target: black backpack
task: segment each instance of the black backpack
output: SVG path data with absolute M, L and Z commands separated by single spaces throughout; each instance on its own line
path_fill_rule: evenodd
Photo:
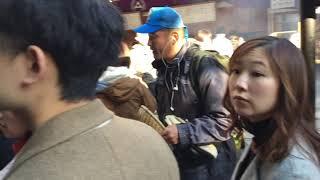
M 228 56 L 220 55 L 217 51 L 211 50 L 213 51 L 206 50 L 204 51 L 200 50 L 196 50 L 190 53 L 193 59 L 191 63 L 191 66 L 189 71 L 190 75 L 190 77 L 191 85 L 199 99 L 201 97 L 200 92 L 198 88 L 199 86 L 198 77 L 198 73 L 199 67 L 203 58 L 208 57 L 217 62 L 218 67 L 219 67 L 225 71 L 228 72 L 228 68 L 229 58 Z
M 199 89 L 198 75 L 198 71 L 201 61 L 204 57 L 210 57 L 215 61 L 216 61 L 218 66 L 222 69 L 227 72 L 229 71 L 228 65 L 229 61 L 229 57 L 227 56 L 221 55 L 216 51 L 202 51 L 198 50 L 193 52 L 192 57 L 194 58 L 191 64 L 190 71 L 189 69 L 190 76 L 191 86 L 200 100 L 201 96 Z M 233 139 L 237 149 L 243 149 L 244 145 L 244 136 L 242 131 L 240 132 L 233 131 L 231 135 Z

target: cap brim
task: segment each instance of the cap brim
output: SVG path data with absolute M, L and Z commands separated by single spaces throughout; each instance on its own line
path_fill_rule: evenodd
M 134 30 L 135 32 L 140 33 L 153 33 L 162 29 L 164 28 L 161 26 L 156 26 L 148 24 L 143 24 L 145 25 L 142 25 L 138 27 L 135 29 Z

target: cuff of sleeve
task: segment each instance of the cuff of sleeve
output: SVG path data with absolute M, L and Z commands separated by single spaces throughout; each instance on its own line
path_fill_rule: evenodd
M 177 126 L 179 137 L 179 141 L 178 146 L 179 144 L 180 148 L 184 148 L 189 146 L 191 142 L 190 137 L 190 133 L 188 125 L 188 123 L 183 123 L 185 124 L 177 124 Z

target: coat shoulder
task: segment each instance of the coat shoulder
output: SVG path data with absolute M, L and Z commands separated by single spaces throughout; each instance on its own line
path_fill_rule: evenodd
M 294 146 L 289 155 L 280 162 L 273 165 L 270 175 L 271 179 L 282 179 L 284 180 L 299 179 L 318 180 L 320 176 L 320 166 L 318 165 L 310 158 L 307 155 L 302 149 L 297 146 Z
M 41 152 L 24 162 L 21 167 L 17 167 L 16 171 L 7 179 L 47 179 L 52 180 L 59 179 L 103 179 L 122 180 L 126 179 L 139 180 L 179 180 L 179 173 L 176 161 L 169 147 L 155 131 L 147 126 L 134 120 L 126 119 L 115 116 L 107 126 L 95 128 L 90 131 L 82 133 L 66 141 L 60 143 Z
M 292 179 L 302 179 L 315 180 L 319 179 L 320 175 L 320 166 L 315 164 L 312 160 L 295 156 L 293 155 L 289 155 L 288 157 L 284 159 L 281 163 L 279 163 L 278 167 L 275 171 L 274 176 L 286 180 L 291 178 Z

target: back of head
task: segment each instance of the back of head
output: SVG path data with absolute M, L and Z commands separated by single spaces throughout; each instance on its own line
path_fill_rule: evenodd
M 119 50 L 119 46 L 123 32 L 123 21 L 119 12 L 112 4 L 104 0 L 21 0 L 17 1 L 7 0 L 2 0 L 0 3 L 0 35 L 2 51 L 23 52 L 28 46 L 33 45 L 38 46 L 52 57 L 57 67 L 59 76 L 59 86 L 61 89 L 61 98 L 69 101 L 94 98 L 96 83 L 99 77 L 108 66 L 113 64 L 117 61 Z
M 206 40 L 211 40 L 212 38 L 212 33 L 209 31 L 205 29 L 202 29 L 198 31 L 197 36 L 197 40 L 201 42 L 205 41 Z

